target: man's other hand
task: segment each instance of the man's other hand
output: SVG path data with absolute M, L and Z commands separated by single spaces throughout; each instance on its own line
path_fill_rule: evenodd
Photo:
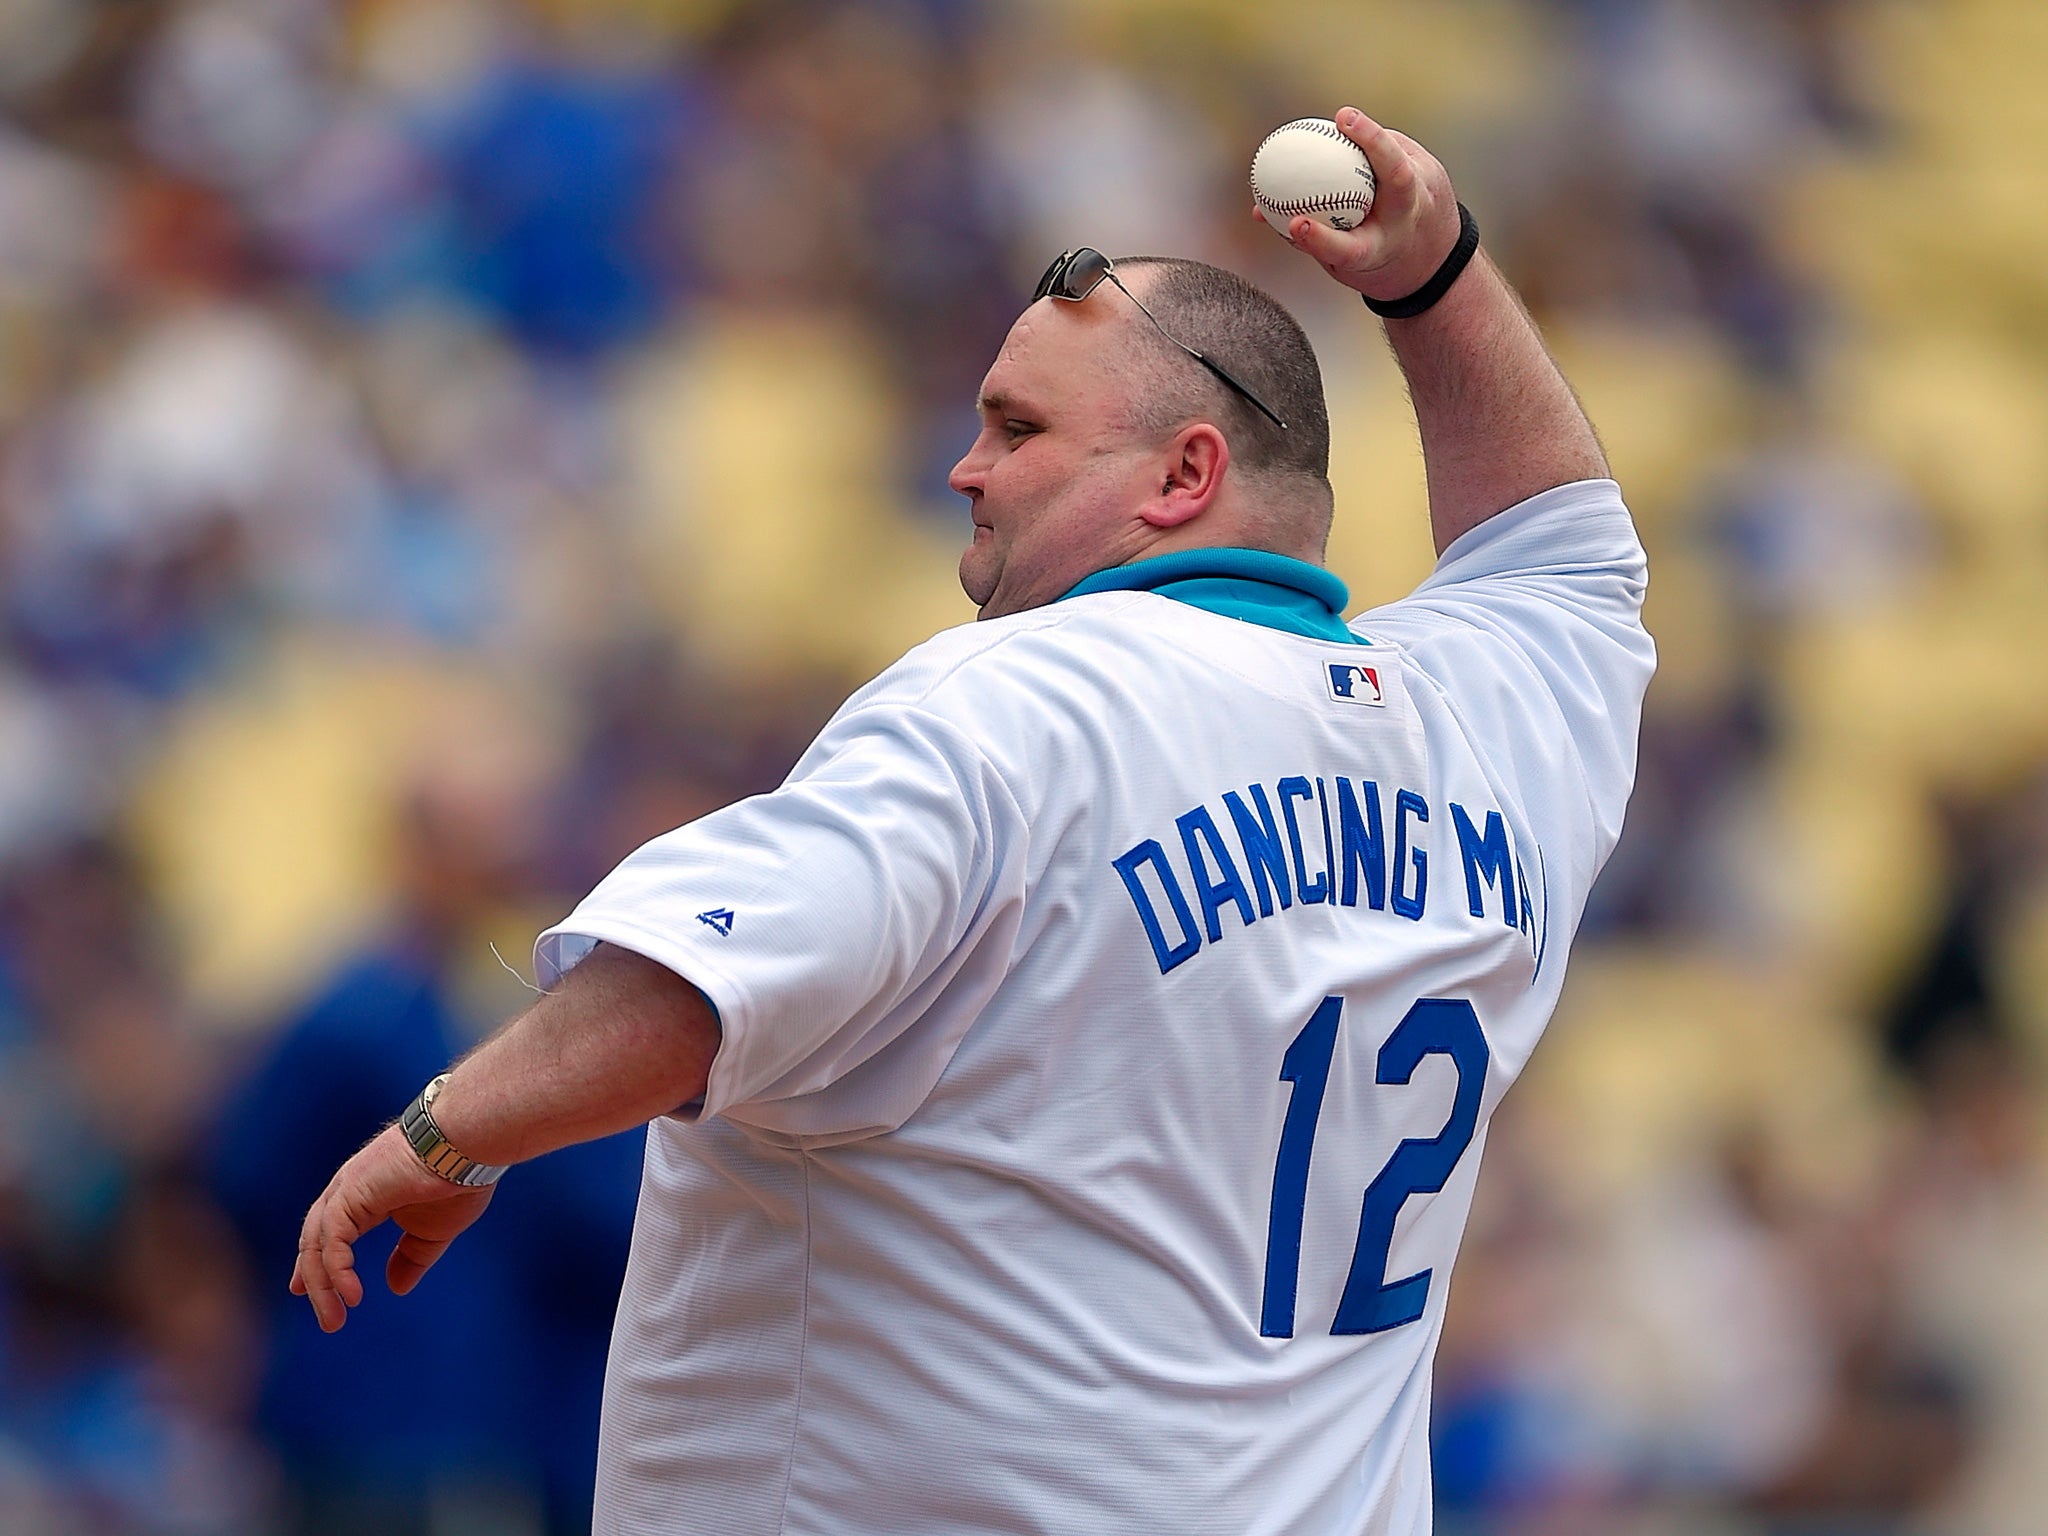
M 495 1186 L 468 1189 L 433 1174 L 420 1160 L 395 1123 L 387 1127 L 345 1163 L 307 1213 L 302 1229 L 290 1291 L 308 1298 L 321 1329 L 332 1334 L 345 1324 L 348 1309 L 362 1303 L 363 1283 L 355 1268 L 354 1243 L 388 1218 L 404 1233 L 387 1263 L 387 1282 L 393 1294 L 406 1295 L 460 1233 L 478 1218 L 489 1203 Z

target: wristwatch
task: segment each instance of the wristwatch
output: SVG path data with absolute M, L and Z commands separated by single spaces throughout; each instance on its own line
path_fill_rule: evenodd
M 481 1187 L 493 1184 L 505 1173 L 507 1167 L 481 1164 L 460 1153 L 445 1137 L 431 1114 L 431 1108 L 449 1079 L 449 1073 L 441 1073 L 426 1085 L 400 1117 L 401 1132 L 429 1170 L 452 1183 L 467 1187 Z

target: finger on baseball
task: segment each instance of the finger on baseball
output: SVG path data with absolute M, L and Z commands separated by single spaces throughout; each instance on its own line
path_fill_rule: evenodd
M 1289 220 L 1286 235 L 1297 248 L 1322 260 L 1328 259 L 1322 244 L 1334 236 L 1336 232 L 1326 225 L 1306 216 L 1297 216 Z
M 1304 216 L 1299 216 L 1290 221 L 1288 235 L 1294 245 L 1314 258 L 1327 269 L 1333 270 L 1354 260 L 1360 248 L 1361 232 L 1341 232 L 1317 220 Z
M 1374 172 L 1376 201 L 1387 200 L 1396 207 L 1412 196 L 1418 177 L 1414 161 L 1404 137 L 1381 125 L 1356 108 L 1347 106 L 1339 110 L 1336 120 L 1340 128 L 1364 153 Z
M 1334 119 L 1341 132 L 1360 148 L 1374 165 L 1375 175 L 1380 173 L 1379 158 L 1385 155 L 1390 165 L 1401 149 L 1394 133 L 1354 106 L 1347 105 L 1338 109 Z

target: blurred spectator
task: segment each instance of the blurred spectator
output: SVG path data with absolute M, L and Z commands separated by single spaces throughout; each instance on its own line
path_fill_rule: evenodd
M 583 53 L 510 60 L 483 82 L 457 119 L 439 126 L 439 154 L 447 180 L 454 227 L 454 262 L 464 292 L 502 317 L 515 334 L 534 347 L 575 356 L 645 335 L 660 317 L 669 265 L 655 213 L 676 152 L 691 132 L 687 78 L 652 67 L 657 61 L 623 51 L 611 55 Z
M 400 903 L 387 934 L 345 965 L 302 1015 L 287 1025 L 225 1108 L 213 1144 L 214 1183 L 252 1252 L 276 1282 L 260 1287 L 269 1351 L 256 1420 L 283 1463 L 290 1484 L 294 1531 L 426 1533 L 457 1511 L 493 1530 L 567 1532 L 588 1525 L 602 1364 L 636 1202 L 640 1134 L 626 1134 L 550 1157 L 506 1180 L 477 1242 L 457 1245 L 410 1299 L 377 1296 L 357 1314 L 364 1334 L 347 1345 L 323 1336 L 283 1285 L 303 1214 L 335 1165 L 496 1020 L 476 1016 L 461 979 L 482 918 L 530 878 L 534 806 L 527 787 L 477 762 L 438 766 L 417 785 L 403 846 Z M 378 1275 L 395 1238 L 386 1231 L 361 1245 L 366 1274 Z
M 1011 199 L 980 138 L 976 6 L 828 3 L 743 7 L 715 38 L 707 65 L 715 86 L 704 144 L 682 188 L 690 226 L 677 232 L 713 293 L 747 304 L 778 306 L 802 297 L 847 306 L 864 322 L 871 345 L 888 360 L 912 406 L 904 493 L 918 509 L 952 505 L 946 482 L 979 379 L 1014 314 L 1017 284 L 1008 267 Z
M 1930 1067 L 1921 1133 L 1899 1159 L 1900 1221 L 1890 1260 L 1902 1279 L 1906 1318 L 1953 1362 L 1945 1376 L 1909 1378 L 1893 1391 L 1894 1433 L 1863 1442 L 1893 1452 L 1887 1491 L 1910 1479 L 1915 1493 L 1934 1492 L 1943 1528 L 1974 1536 L 1998 1536 L 2025 1527 L 2048 1498 L 2048 1473 L 2039 1451 L 2048 1428 L 2048 1314 L 2038 1267 L 2048 1256 L 2048 1181 L 2044 1176 L 2039 1070 L 1996 1037 L 1954 1040 Z M 1967 1392 L 1967 1437 L 1952 1434 L 1958 1387 Z M 1927 1418 L 1950 1406 L 1950 1435 L 1928 1434 Z M 1878 1339 L 1875 1352 L 1896 1354 Z
M 1526 219 L 1515 244 L 1538 263 L 1536 302 L 1622 310 L 1640 319 L 1671 309 L 1695 309 L 1720 328 L 1739 357 L 1765 382 L 1798 380 L 1809 365 L 1821 311 L 1815 294 L 1784 244 L 1781 228 L 1796 175 L 1836 134 L 1860 135 L 1866 123 L 1843 34 L 1844 8 L 1819 0 L 1553 0 L 1576 41 L 1583 90 L 1553 143 L 1538 187 L 1523 191 Z
M 1726 579 L 1746 622 L 1771 628 L 1835 614 L 1875 610 L 1900 602 L 1931 575 L 1937 554 L 1929 515 L 1903 479 L 1880 460 L 1827 432 L 1815 402 L 1792 391 L 1769 391 L 1752 401 L 1753 443 L 1712 480 L 1707 518 L 1727 566 Z
M 179 1168 L 205 1106 L 212 1056 L 170 1011 L 132 869 L 108 848 L 83 844 L 18 871 L 0 905 L 5 940 L 9 1031 L 0 1032 L 0 1442 L 26 1453 L 30 1471 L 14 1485 L 0 1473 L 0 1524 L 8 1528 L 107 1529 L 225 1535 L 254 1528 L 270 1506 L 269 1462 L 248 1435 L 245 1384 L 252 1343 L 239 1249 L 208 1200 Z
M 2048 870 L 2048 781 L 2036 776 L 2009 790 L 1980 800 L 1951 794 L 1940 802 L 1949 855 L 1934 928 L 1924 952 L 1910 961 L 1880 1018 L 1885 1048 L 1895 1063 L 1920 1082 L 1937 1090 L 1972 1086 L 1976 1074 L 1947 1078 L 1957 1067 L 2011 1054 L 2017 1025 L 1997 963 L 2001 937 L 2025 888 Z

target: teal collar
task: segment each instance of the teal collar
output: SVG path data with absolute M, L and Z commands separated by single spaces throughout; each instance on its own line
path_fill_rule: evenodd
M 1350 597 L 1345 582 L 1324 568 L 1275 553 L 1242 548 L 1216 547 L 1180 551 L 1098 571 L 1075 585 L 1062 599 L 1102 592 L 1129 590 L 1149 591 L 1217 614 L 1319 640 L 1364 644 L 1344 623 L 1342 612 Z

